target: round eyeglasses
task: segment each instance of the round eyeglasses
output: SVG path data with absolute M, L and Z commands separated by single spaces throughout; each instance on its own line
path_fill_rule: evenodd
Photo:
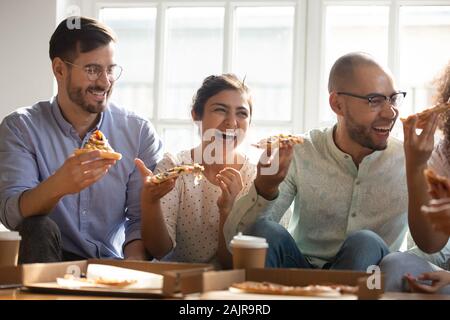
M 106 68 L 100 65 L 96 64 L 89 64 L 85 66 L 80 66 L 64 60 L 64 63 L 68 64 L 68 65 L 77 67 L 83 69 L 89 81 L 95 81 L 104 73 L 102 72 L 106 72 L 107 77 L 110 82 L 114 82 L 118 80 L 122 73 L 123 69 L 121 66 L 117 65 L 113 65 L 106 67 Z

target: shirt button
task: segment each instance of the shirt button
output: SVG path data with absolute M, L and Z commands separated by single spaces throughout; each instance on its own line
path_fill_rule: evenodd
M 84 215 L 86 215 L 87 211 L 88 210 L 83 210 L 82 213 Z
M 360 185 L 360 181 L 358 180 L 356 180 L 355 183 L 356 185 Z
M 345 155 L 344 158 L 347 159 L 350 157 L 347 155 Z
M 356 213 L 354 211 L 351 215 L 352 217 L 356 217 Z
M 254 198 L 252 198 L 252 202 L 255 202 L 257 200 Z

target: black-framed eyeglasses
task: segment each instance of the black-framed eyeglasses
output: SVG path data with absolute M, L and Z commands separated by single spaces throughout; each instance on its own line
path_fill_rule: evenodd
M 64 63 L 73 66 L 80 68 L 82 68 L 86 74 L 88 80 L 92 81 L 96 81 L 103 73 L 104 72 L 106 72 L 107 77 L 110 82 L 114 82 L 118 80 L 122 73 L 123 69 L 121 66 L 117 65 L 113 65 L 106 67 L 106 68 L 100 65 L 96 64 L 91 64 L 84 66 L 80 66 L 64 60 Z
M 363 96 L 351 93 L 345 92 L 337 92 L 338 95 L 345 95 L 361 99 L 367 100 L 369 105 L 372 110 L 378 110 L 382 108 L 386 103 L 389 103 L 397 109 L 403 102 L 407 92 L 397 92 L 388 97 L 384 95 L 380 94 L 372 94 L 367 96 Z

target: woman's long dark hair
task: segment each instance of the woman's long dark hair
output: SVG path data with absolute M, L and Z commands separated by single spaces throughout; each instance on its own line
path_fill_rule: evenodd
M 436 104 L 447 102 L 450 97 L 450 60 L 447 65 L 442 72 L 434 82 L 436 90 L 436 92 L 433 98 L 433 103 Z M 447 157 L 447 162 L 448 160 L 450 164 L 450 109 L 443 114 L 443 125 L 444 141 L 444 145 L 445 153 Z

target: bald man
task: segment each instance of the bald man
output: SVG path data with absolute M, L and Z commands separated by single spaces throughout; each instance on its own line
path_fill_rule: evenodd
M 369 266 L 377 265 L 390 250 L 399 250 L 407 229 L 407 193 L 403 147 L 401 142 L 389 136 L 399 113 L 398 109 L 407 93 L 398 90 L 390 73 L 370 56 L 363 53 L 350 53 L 339 58 L 332 67 L 329 79 L 329 105 L 337 117 L 337 123 L 331 127 L 312 130 L 304 135 L 305 143 L 294 147 L 292 161 L 282 182 L 269 175 L 258 174 L 253 186 L 247 195 L 238 200 L 226 222 L 224 231 L 227 242 L 239 231 L 257 236 L 265 237 L 269 243 L 266 267 L 343 269 L 366 271 Z M 279 224 L 281 218 L 294 201 L 294 210 L 287 230 Z

